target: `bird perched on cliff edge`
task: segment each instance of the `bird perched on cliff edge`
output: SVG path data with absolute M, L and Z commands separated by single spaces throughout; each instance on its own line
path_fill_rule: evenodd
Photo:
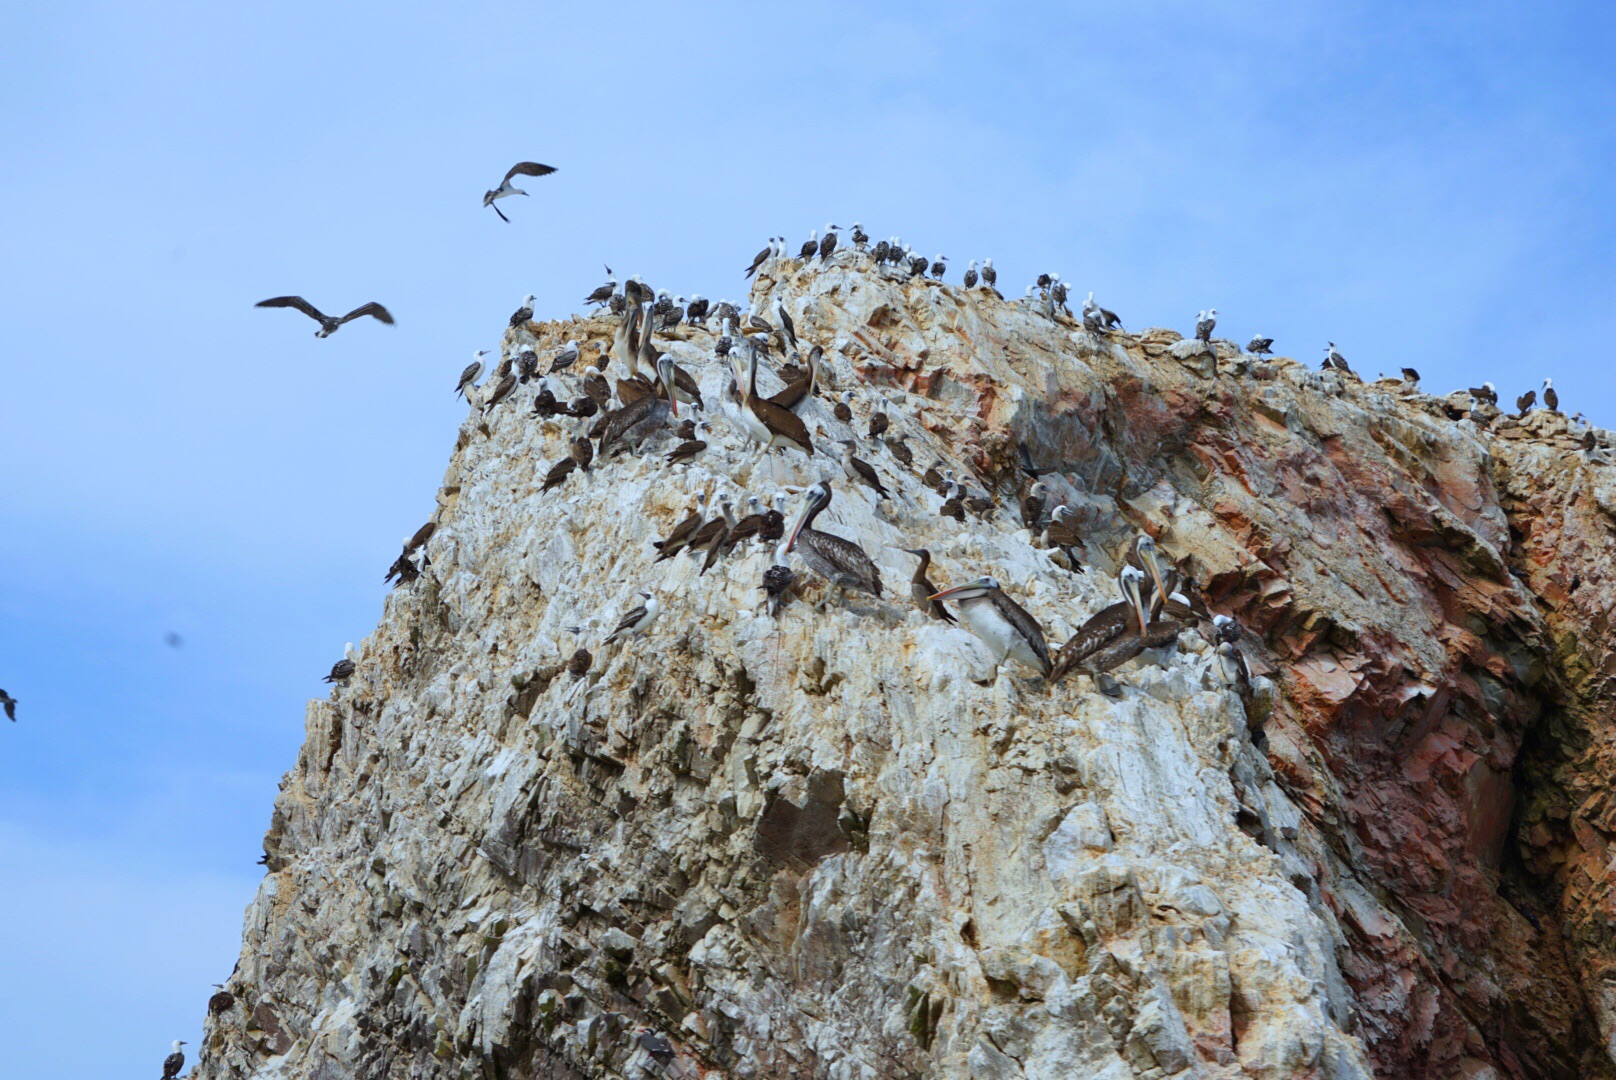
M 264 308 L 293 308 L 302 312 L 318 322 L 322 327 L 314 334 L 318 338 L 327 338 L 343 324 L 368 315 L 385 325 L 394 325 L 394 319 L 384 306 L 374 301 L 365 304 L 340 317 L 326 315 L 299 296 L 280 296 L 260 301 L 254 306 Z
M 345 658 L 334 664 L 329 673 L 322 681 L 330 683 L 346 682 L 354 673 L 356 669 L 355 663 L 350 659 Z
M 1552 379 L 1545 378 L 1543 386 L 1542 399 L 1545 406 L 1550 412 L 1558 412 L 1559 398 L 1552 384 Z
M 1536 402 L 1537 392 L 1533 390 L 1517 397 L 1517 403 L 1518 415 L 1523 417 L 1532 409 Z
M 162 1080 L 175 1080 L 184 1066 L 185 1056 L 180 1047 L 186 1045 L 185 1040 L 173 1040 L 171 1053 L 164 1059 Z
M 1345 359 L 1337 349 L 1336 345 L 1333 341 L 1327 343 L 1326 352 L 1326 357 L 1323 363 L 1324 368 L 1336 370 L 1345 373 L 1351 374 L 1352 370 Z
M 475 352 L 473 362 L 464 368 L 457 382 L 456 397 L 464 397 L 467 387 L 473 385 L 480 376 L 484 367 L 484 357 L 488 354 L 489 350 L 480 350 Z
M 553 167 L 534 162 L 521 162 L 511 167 L 505 175 L 498 188 L 485 192 L 482 203 L 486 207 L 493 207 L 501 219 L 509 223 L 509 218 L 505 216 L 496 204 L 497 200 L 514 195 L 528 195 L 527 191 L 513 187 L 511 182 L 515 176 L 525 176 L 540 177 L 550 175 L 557 170 Z
M 1272 355 L 1273 338 L 1257 335 L 1252 338 L 1247 346 L 1247 352 L 1255 356 Z
M 527 294 L 523 299 L 521 306 L 510 317 L 509 324 L 510 328 L 519 328 L 532 319 L 536 297 L 532 294 Z
M 1211 335 L 1216 325 L 1216 309 L 1212 308 L 1198 314 L 1195 330 L 1195 338 L 1205 343 L 1210 343 Z

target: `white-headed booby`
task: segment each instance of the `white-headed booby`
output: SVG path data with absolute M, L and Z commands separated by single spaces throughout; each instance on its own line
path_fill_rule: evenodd
M 604 644 L 610 644 L 616 641 L 643 635 L 657 619 L 661 611 L 660 603 L 651 592 L 642 591 L 638 594 L 645 602 L 641 605 L 631 610 L 624 615 L 614 630 L 605 640 Z
M 457 382 L 456 397 L 463 397 L 468 387 L 474 384 L 481 374 L 484 368 L 484 357 L 489 354 L 489 350 L 480 350 L 475 352 L 473 362 L 464 368 Z
M 183 1040 L 173 1040 L 170 1053 L 163 1062 L 163 1075 L 162 1080 L 175 1080 L 184 1066 L 185 1056 L 181 1048 L 187 1043 Z

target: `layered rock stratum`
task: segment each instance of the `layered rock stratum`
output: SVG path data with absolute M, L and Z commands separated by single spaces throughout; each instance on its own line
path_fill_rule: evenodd
M 1367 382 L 1156 330 L 1098 336 L 1029 302 L 888 273 L 846 250 L 828 264 L 768 263 L 752 289 L 760 311 L 785 303 L 803 340 L 826 347 L 826 391 L 803 410 L 819 452 L 760 455 L 738 430 L 713 332 L 685 325 L 658 340 L 703 383 L 710 447 L 684 467 L 649 452 L 599 462 L 547 494 L 538 486 L 583 421 L 533 417 L 531 384 L 487 412 L 473 400 L 437 498 L 423 576 L 391 593 L 350 681 L 307 709 L 307 740 L 277 799 L 229 1006 L 210 1018 L 195 1075 L 212 1078 L 578 1077 L 1095 1078 L 1616 1077 L 1616 955 L 1610 863 L 1615 821 L 1611 614 L 1616 482 L 1607 444 L 1546 411 L 1516 418 L 1394 381 Z M 1142 531 L 1193 578 L 1214 610 L 1238 618 L 1259 691 L 1248 713 L 1198 631 L 1099 680 L 1076 674 L 1054 684 L 992 659 L 967 631 L 925 618 L 909 601 L 910 547 L 930 548 L 939 585 L 992 573 L 1058 643 L 1114 595 L 1117 558 Z M 886 596 L 835 598 L 796 562 L 802 595 L 771 619 L 758 588 L 774 552 L 749 542 L 702 575 L 694 558 L 657 561 L 651 543 L 689 513 L 697 493 L 787 498 L 828 477 L 837 494 L 819 527 L 860 542 L 882 568 Z M 1021 522 L 1020 441 L 1081 526 L 1086 573 L 1069 570 Z M 957 471 L 998 505 L 955 523 L 920 476 L 935 461 Z M 544 351 L 575 337 L 590 356 L 615 320 L 577 317 L 512 330 Z M 641 589 L 657 593 L 665 612 L 644 638 L 600 644 Z M 879 470 L 890 500 L 843 479 L 836 454 L 845 437 Z M 883 406 L 915 455 L 912 468 L 865 434 L 870 411 Z M 596 656 L 582 683 L 561 667 L 581 640 Z M 840 391 L 854 391 L 851 427 L 831 412 Z

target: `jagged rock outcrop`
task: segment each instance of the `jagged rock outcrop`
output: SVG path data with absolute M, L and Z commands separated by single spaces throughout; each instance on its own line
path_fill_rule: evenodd
M 712 422 L 708 449 L 682 467 L 651 454 L 597 461 L 550 493 L 538 487 L 583 422 L 531 415 L 531 388 L 465 420 L 440 494 L 425 572 L 393 593 L 347 684 L 308 708 L 308 740 L 277 801 L 229 1009 L 211 1018 L 195 1075 L 223 1077 L 1308 1077 L 1612 1077 L 1616 966 L 1607 849 L 1616 830 L 1610 725 L 1616 470 L 1554 414 L 1495 419 L 1391 381 L 1371 384 L 1157 331 L 1100 337 L 992 293 L 888 276 L 847 250 L 828 265 L 766 264 L 753 295 L 792 310 L 799 336 L 825 346 L 829 391 L 854 390 L 854 424 L 835 420 L 829 395 L 803 410 L 821 452 L 760 457 L 733 424 L 711 332 L 683 326 L 666 347 L 701 380 Z M 1142 530 L 1196 579 L 1214 609 L 1238 617 L 1261 690 L 1249 716 L 1197 632 L 1102 679 L 1040 680 L 1013 666 L 998 674 L 975 638 L 912 610 L 907 547 L 929 547 L 939 584 L 990 573 L 1060 641 L 1104 603 L 1124 544 Z M 887 596 L 835 602 L 817 581 L 773 620 L 758 589 L 773 552 L 748 543 L 703 575 L 686 555 L 655 563 L 652 542 L 688 513 L 696 494 L 795 494 L 829 476 L 838 492 L 820 527 L 860 542 L 882 567 Z M 1080 522 L 1088 573 L 1073 574 L 1020 523 L 1018 440 Z M 919 477 L 936 460 L 976 479 L 998 508 L 957 525 Z M 642 588 L 658 594 L 665 613 L 644 638 L 599 644 Z M 579 318 L 512 331 L 541 345 L 610 340 L 611 321 Z M 835 440 L 856 436 L 892 498 L 843 480 Z M 863 432 L 877 393 L 916 457 L 910 468 Z M 581 683 L 563 670 L 577 624 L 596 660 Z

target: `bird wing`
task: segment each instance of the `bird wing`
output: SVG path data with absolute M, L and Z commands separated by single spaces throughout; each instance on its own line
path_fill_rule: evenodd
M 278 308 L 289 307 L 297 309 L 317 321 L 324 322 L 325 316 L 318 309 L 299 296 L 284 296 L 267 299 L 257 303 L 255 307 L 268 308 Z
M 406 546 L 406 550 L 412 552 L 426 543 L 436 531 L 437 523 L 430 520 L 415 532 Z
M 807 397 L 810 381 L 805 374 L 788 383 L 785 388 L 770 397 L 768 401 L 785 409 L 792 409 Z
M 481 372 L 483 366 L 483 362 L 479 360 L 474 362 L 466 367 L 462 372 L 457 384 L 457 389 L 462 389 L 474 381 Z
M 1132 608 L 1126 601 L 1105 607 L 1084 623 L 1072 637 L 1058 650 L 1055 667 L 1056 675 L 1064 673 L 1124 632 L 1128 626 Z
M 869 463 L 854 456 L 851 460 L 854 469 L 876 490 L 884 492 L 884 488 L 876 471 Z
M 549 490 L 564 481 L 577 466 L 577 463 L 571 456 L 558 460 L 547 473 L 541 490 Z
M 386 325 L 394 325 L 394 319 L 388 310 L 379 303 L 373 301 L 365 304 L 344 315 L 339 321 L 339 325 L 366 316 L 371 316 Z
M 633 628 L 646 614 L 646 608 L 642 605 L 625 614 L 613 632 L 608 638 L 609 641 Z
M 534 162 L 520 162 L 513 166 L 505 175 L 502 184 L 507 183 L 514 177 L 520 175 L 538 177 L 549 175 L 557 171 L 554 167 Z
M 878 567 L 864 549 L 856 543 L 833 534 L 811 530 L 811 538 L 806 531 L 802 537 L 827 553 L 832 561 L 861 577 L 874 595 L 881 596 L 881 581 Z
M 1001 613 L 1029 643 L 1039 658 L 1044 674 L 1048 675 L 1053 667 L 1042 627 L 1034 617 L 1002 591 L 993 596 L 994 603 Z

